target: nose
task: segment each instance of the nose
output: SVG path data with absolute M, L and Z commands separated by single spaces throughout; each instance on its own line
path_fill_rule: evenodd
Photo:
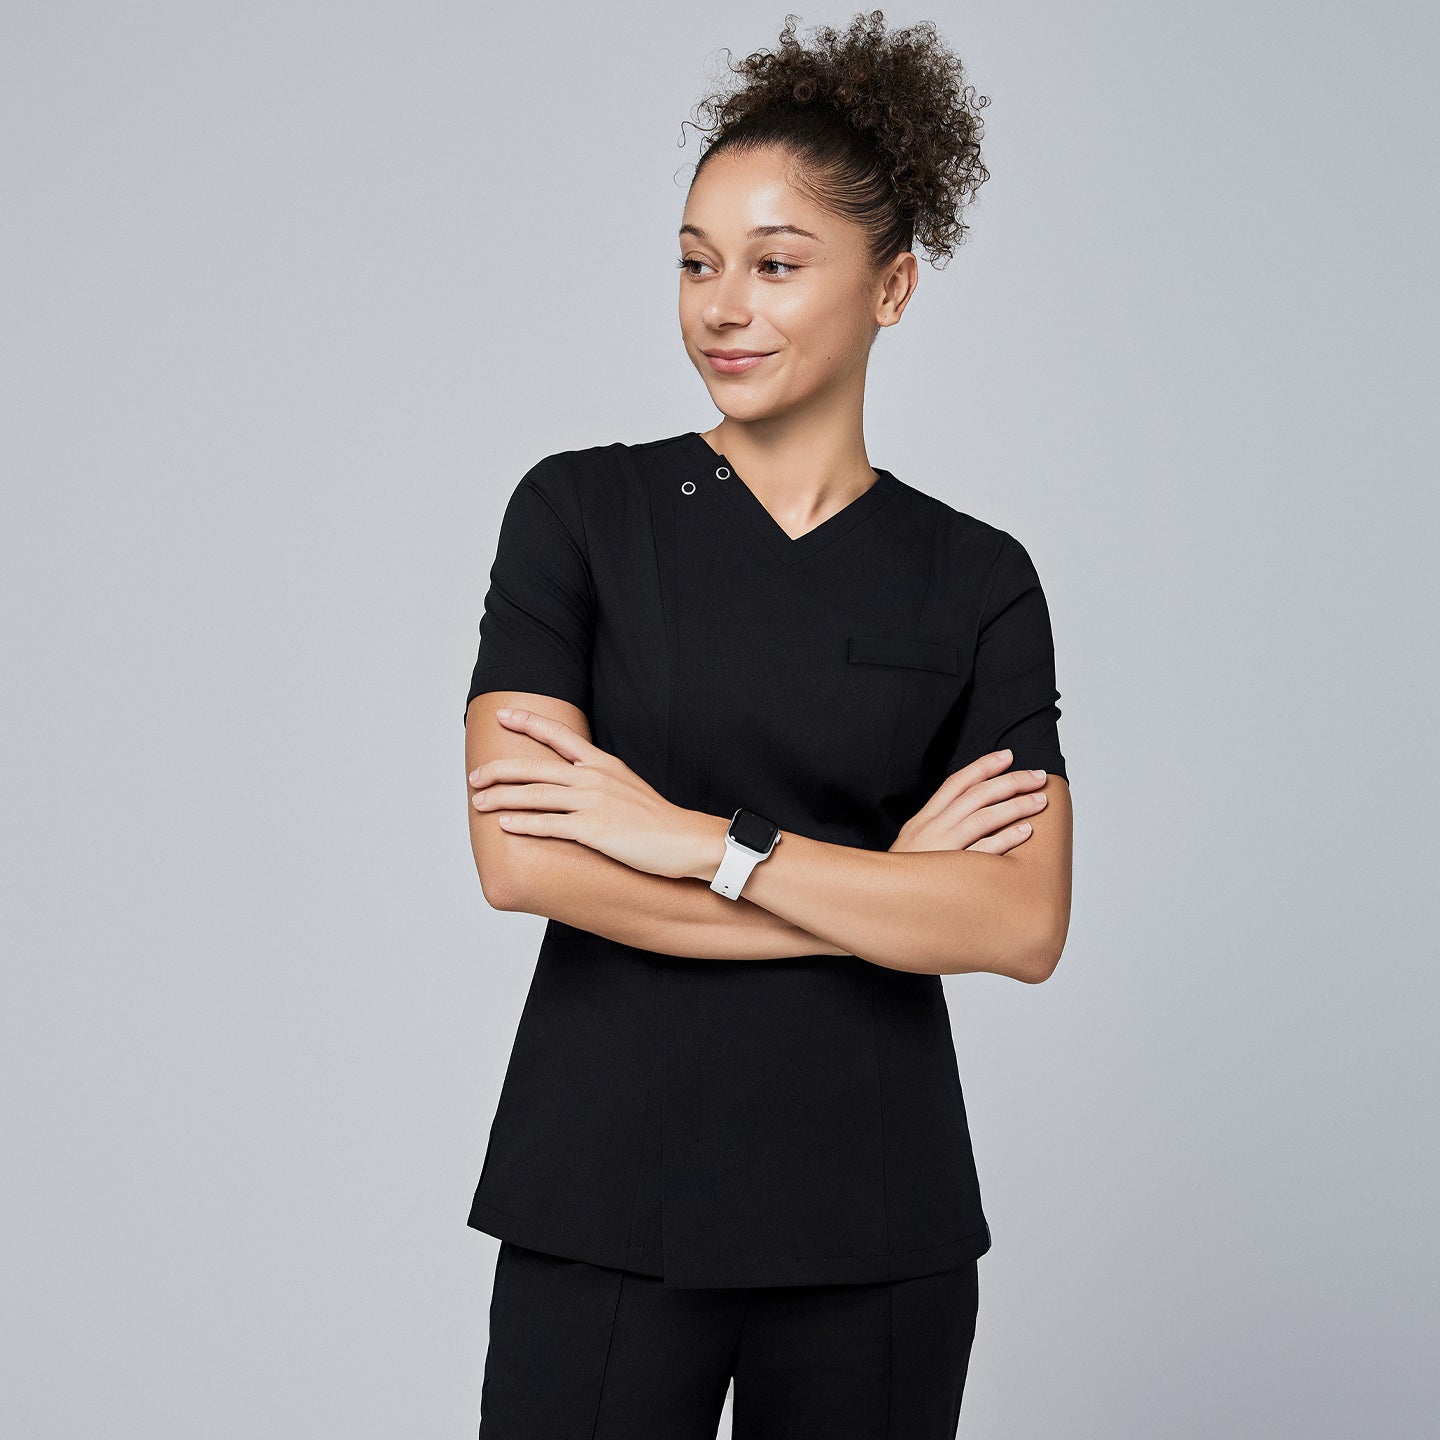
M 702 310 L 702 317 L 707 325 L 716 329 L 727 326 L 742 326 L 748 323 L 752 317 L 751 308 L 748 304 L 745 282 L 746 277 L 741 274 L 722 275 L 713 281 L 707 293 L 706 302 Z

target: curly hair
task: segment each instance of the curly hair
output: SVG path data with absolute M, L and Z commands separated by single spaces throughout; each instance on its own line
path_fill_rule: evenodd
M 727 150 L 743 153 L 778 144 L 795 158 L 792 183 L 823 209 L 859 223 L 866 233 L 870 258 L 877 268 L 918 243 L 928 251 L 934 268 L 942 268 L 969 231 L 960 215 L 989 174 L 980 157 L 981 109 L 991 102 L 966 83 L 963 64 L 927 21 L 886 34 L 883 11 L 856 14 L 845 33 L 827 25 L 812 29 L 810 49 L 795 41 L 796 15 L 787 14 L 776 51 L 758 50 L 736 63 L 727 47 L 729 71 L 741 78 L 737 85 L 701 99 L 694 112 L 709 123 L 681 122 L 681 145 L 686 123 L 707 134 L 691 185 L 711 158 Z

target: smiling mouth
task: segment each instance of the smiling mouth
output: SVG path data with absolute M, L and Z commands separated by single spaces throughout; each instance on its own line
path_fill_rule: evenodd
M 713 369 L 723 374 L 739 374 L 752 369 L 775 352 L 748 353 L 729 355 L 713 352 L 702 352 Z

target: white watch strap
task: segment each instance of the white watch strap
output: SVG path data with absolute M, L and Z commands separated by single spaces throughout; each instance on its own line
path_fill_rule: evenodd
M 725 839 L 726 847 L 725 854 L 714 878 L 710 884 L 710 888 L 729 899 L 738 899 L 750 874 L 758 863 L 767 857 L 738 844 L 727 835 Z

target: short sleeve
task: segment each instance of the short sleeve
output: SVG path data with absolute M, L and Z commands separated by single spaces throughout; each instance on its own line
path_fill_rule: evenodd
M 509 689 L 551 695 L 589 711 L 591 696 L 590 665 L 594 596 L 574 478 L 551 456 L 535 465 L 516 486 L 504 512 L 479 629 L 479 648 L 465 705 L 482 693 Z
M 1069 780 L 1058 734 L 1059 709 L 1051 621 L 1043 588 L 1027 550 L 1014 537 L 1004 532 L 980 622 L 972 678 L 960 700 L 961 717 L 958 736 L 945 772 L 947 776 L 988 753 L 1007 748 L 1014 752 L 1009 769 L 1041 769 Z

